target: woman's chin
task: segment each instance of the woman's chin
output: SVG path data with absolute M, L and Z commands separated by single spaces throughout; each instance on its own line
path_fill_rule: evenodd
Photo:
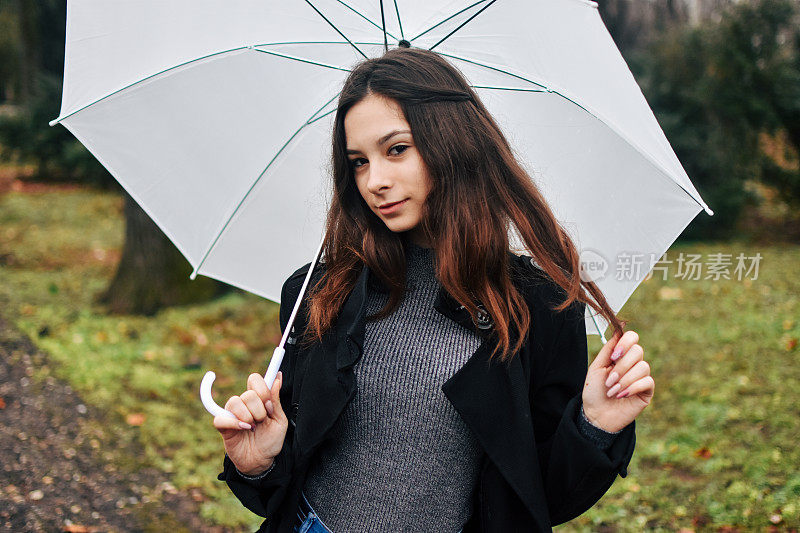
M 399 233 L 404 234 L 409 232 L 414 229 L 416 225 L 407 222 L 399 221 L 385 221 L 387 228 L 394 233 Z

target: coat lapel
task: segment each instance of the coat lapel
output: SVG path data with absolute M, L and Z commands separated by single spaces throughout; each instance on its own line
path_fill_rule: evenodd
M 521 359 L 521 354 L 517 354 L 508 365 L 498 361 L 489 361 L 496 338 L 492 335 L 486 337 L 478 349 L 464 365 L 441 387 L 445 395 L 473 432 L 488 456 L 528 509 L 534 519 L 549 515 L 541 497 L 544 491 L 535 443 L 528 396 L 529 385 Z M 467 312 L 442 290 L 435 306 L 439 312 L 476 332 L 480 333 Z M 539 530 L 550 530 L 550 524 L 538 523 Z
M 352 367 L 359 358 L 363 344 L 365 319 L 366 287 L 369 272 L 365 266 L 356 282 L 354 289 L 344 303 L 335 327 L 324 336 L 322 343 L 316 343 L 306 356 L 305 370 L 299 397 L 295 436 L 298 457 L 309 459 L 355 393 L 356 389 L 355 379 Z
M 434 306 L 440 313 L 484 337 L 484 341 L 463 367 L 441 387 L 445 395 L 468 425 L 489 457 L 534 517 L 547 516 L 547 510 L 539 496 L 543 493 L 528 399 L 528 384 L 519 354 L 513 358 L 510 365 L 490 361 L 489 357 L 495 338 L 490 332 L 479 330 L 465 310 L 441 288 Z M 365 312 L 369 269 L 365 266 L 357 279 L 354 289 L 344 303 L 335 327 L 309 351 L 299 398 L 295 435 L 298 457 L 304 462 L 309 460 L 356 392 L 356 386 L 353 366 L 362 354 L 365 326 Z M 550 524 L 539 524 L 541 529 L 548 529 Z

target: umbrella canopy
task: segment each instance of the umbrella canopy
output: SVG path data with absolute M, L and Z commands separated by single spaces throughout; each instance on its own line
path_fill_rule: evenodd
M 64 85 L 61 113 L 51 124 L 62 123 L 95 155 L 183 253 L 197 273 L 213 277 L 278 302 L 282 280 L 312 256 L 320 241 L 331 187 L 328 178 L 333 114 L 341 85 L 354 64 L 406 39 L 412 46 L 437 50 L 463 72 L 500 125 L 517 154 L 580 249 L 602 257 L 612 275 L 595 277 L 613 309 L 619 310 L 656 261 L 701 209 L 710 212 L 684 171 L 601 20 L 595 3 L 582 0 L 486 0 L 474 2 L 423 0 L 318 0 L 301 2 L 281 0 L 69 0 Z M 619 254 L 642 253 L 641 271 L 613 276 Z M 597 328 L 587 315 L 587 330 Z

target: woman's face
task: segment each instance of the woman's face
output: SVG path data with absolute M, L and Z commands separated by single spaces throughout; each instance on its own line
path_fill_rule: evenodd
M 398 103 L 394 100 L 371 93 L 349 109 L 345 117 L 344 124 L 348 154 L 359 192 L 368 206 L 386 225 L 392 232 L 410 232 L 410 237 L 419 244 L 428 245 L 421 238 L 419 226 L 422 219 L 423 207 L 431 187 L 428 171 L 416 147 L 408 124 Z

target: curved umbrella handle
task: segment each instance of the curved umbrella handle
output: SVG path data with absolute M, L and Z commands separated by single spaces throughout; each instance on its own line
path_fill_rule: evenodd
M 282 363 L 285 352 L 284 347 L 291 332 L 305 293 L 322 251 L 324 243 L 324 238 L 320 243 L 306 274 L 304 280 L 279 344 L 275 348 L 264 378 L 268 388 L 271 388 Z M 201 401 L 208 412 L 213 416 L 223 416 L 237 418 L 234 414 L 217 405 L 214 401 L 210 391 L 216 376 L 214 372 L 208 371 L 203 378 L 200 389 Z
M 200 397 L 204 407 L 213 416 L 219 416 L 233 418 L 237 418 L 234 414 L 218 405 L 214 400 L 211 391 L 216 375 L 213 371 L 207 371 L 203 378 L 200 387 Z M 264 378 L 268 388 L 271 388 L 281 364 L 286 350 L 279 345 L 274 351 Z

